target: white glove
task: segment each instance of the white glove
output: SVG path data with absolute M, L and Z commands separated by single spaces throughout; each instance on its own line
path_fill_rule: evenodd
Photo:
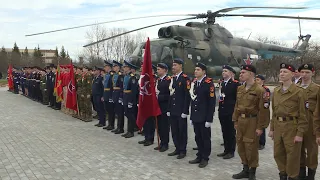
M 206 128 L 210 128 L 212 123 L 208 122 L 206 122 L 205 125 Z
M 139 104 L 137 104 L 137 107 L 139 107 Z
M 128 104 L 128 108 L 132 108 L 132 105 L 130 104 Z
M 193 125 L 193 123 L 191 119 L 190 121 L 190 125 Z
M 170 116 L 170 112 L 165 113 L 168 115 L 166 116 Z
M 109 99 L 109 103 L 113 103 L 113 100 L 111 99 Z
M 119 99 L 118 102 L 120 104 L 122 104 L 123 103 L 122 99 Z
M 183 113 L 181 115 L 182 118 L 187 118 L 187 115 Z

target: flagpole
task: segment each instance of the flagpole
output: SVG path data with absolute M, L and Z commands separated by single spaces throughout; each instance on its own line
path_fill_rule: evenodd
M 157 116 L 155 116 L 156 124 L 157 140 L 158 142 L 158 149 L 160 152 L 160 139 L 158 129 L 158 120 Z

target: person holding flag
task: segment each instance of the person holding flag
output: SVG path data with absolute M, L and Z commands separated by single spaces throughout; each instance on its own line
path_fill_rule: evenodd
M 186 151 L 188 135 L 187 128 L 187 116 L 189 113 L 190 100 L 191 100 L 189 92 L 190 88 L 190 80 L 188 76 L 184 73 L 183 73 L 182 69 L 184 62 L 181 58 L 175 58 L 173 61 L 172 71 L 174 75 L 171 80 L 170 87 L 169 85 L 170 93 L 169 106 L 167 116 L 170 116 L 171 129 L 173 141 L 176 149 L 171 153 L 168 154 L 168 156 L 173 156 L 178 155 L 176 159 L 183 159 L 186 155 Z

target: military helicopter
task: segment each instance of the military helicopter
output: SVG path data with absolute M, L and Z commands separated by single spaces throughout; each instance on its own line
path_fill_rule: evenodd
M 174 25 L 166 27 L 161 27 L 158 32 L 158 38 L 150 41 L 151 46 L 152 60 L 154 64 L 161 62 L 168 64 L 171 69 L 172 59 L 178 57 L 184 59 L 184 72 L 191 75 L 194 71 L 195 63 L 202 62 L 208 66 L 207 75 L 213 77 L 221 77 L 222 66 L 226 64 L 231 65 L 239 73 L 241 64 L 255 64 L 258 56 L 264 59 L 272 58 L 273 55 L 298 56 L 302 54 L 307 48 L 311 35 L 302 36 L 300 33 L 298 44 L 302 40 L 302 44 L 293 48 L 283 47 L 235 37 L 225 28 L 214 22 L 217 17 L 250 17 L 273 18 L 316 20 L 320 20 L 320 18 L 312 17 L 300 17 L 272 15 L 248 14 L 223 14 L 234 10 L 243 9 L 254 9 L 258 8 L 263 9 L 306 9 L 306 7 L 232 7 L 226 8 L 213 12 L 209 10 L 207 13 L 197 14 L 167 15 L 147 16 L 110 21 L 98 23 L 98 24 L 108 23 L 129 20 L 165 16 L 191 16 L 191 17 L 175 20 L 159 23 L 132 30 L 110 37 L 82 46 L 85 47 L 91 46 L 113 38 L 144 29 L 169 23 L 197 19 L 206 19 L 204 23 L 198 22 L 189 22 L 184 26 L 178 25 Z M 129 59 L 134 65 L 140 65 L 143 55 L 145 43 L 141 43 L 132 54 Z M 95 25 L 97 24 L 92 24 L 45 32 L 28 35 L 25 36 L 30 36 L 60 31 L 73 29 Z

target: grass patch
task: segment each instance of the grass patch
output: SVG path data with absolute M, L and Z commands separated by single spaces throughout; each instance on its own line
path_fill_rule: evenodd
M 7 79 L 0 79 L 0 87 L 5 86 L 7 83 Z

